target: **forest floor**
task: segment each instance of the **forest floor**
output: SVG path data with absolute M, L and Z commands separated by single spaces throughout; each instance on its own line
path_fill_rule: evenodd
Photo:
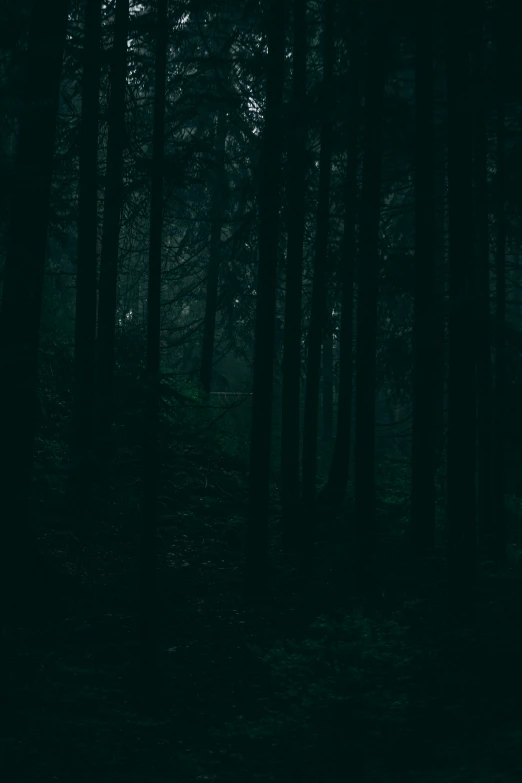
M 72 534 L 59 483 L 49 489 L 38 520 L 40 544 L 49 564 L 48 584 L 35 599 L 36 615 L 30 626 L 10 630 L 3 644 L 4 695 L 0 726 L 0 751 L 9 782 L 164 783 L 174 781 L 337 783 L 418 783 L 513 783 L 522 781 L 522 569 L 513 546 L 508 563 L 498 567 L 482 563 L 477 631 L 459 634 L 447 631 L 444 561 L 440 556 L 415 573 L 404 535 L 407 512 L 399 481 L 382 481 L 379 511 L 382 530 L 378 588 L 369 595 L 356 595 L 350 582 L 349 504 L 335 515 L 322 513 L 315 580 L 303 592 L 279 554 L 280 532 L 276 508 L 272 520 L 274 602 L 263 607 L 252 607 L 242 598 L 242 531 L 247 487 L 243 461 L 224 453 L 185 447 L 171 454 L 163 477 L 159 583 L 161 685 L 155 707 L 144 708 L 136 696 L 137 536 L 141 487 L 135 459 L 123 460 L 93 492 L 83 536 L 86 551 L 78 564 L 78 536 Z

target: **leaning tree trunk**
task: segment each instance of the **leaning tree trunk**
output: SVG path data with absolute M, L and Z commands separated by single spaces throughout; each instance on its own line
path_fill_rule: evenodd
M 285 310 L 283 341 L 281 445 L 281 497 L 283 517 L 283 540 L 286 553 L 296 544 L 299 495 L 300 409 L 301 369 L 301 327 L 303 246 L 305 222 L 306 144 L 307 139 L 305 106 L 306 96 L 306 61 L 307 39 L 306 10 L 307 0 L 294 0 L 293 19 L 293 66 L 291 127 L 288 136 L 287 195 L 288 205 L 288 241 L 286 267 Z
M 143 522 L 141 541 L 141 593 L 140 638 L 142 682 L 146 687 L 155 671 L 157 634 L 156 609 L 157 605 L 156 580 L 157 485 L 161 466 L 159 457 L 158 430 L 160 383 L 160 332 L 162 235 L 163 227 L 163 179 L 165 136 L 166 73 L 167 67 L 168 25 L 168 0 L 157 0 L 157 30 L 154 99 L 150 217 L 149 270 L 147 305 L 146 405 L 146 411 L 144 451 Z
M 360 226 L 360 256 L 358 269 L 356 372 L 355 472 L 355 519 L 359 552 L 358 559 L 358 576 L 364 580 L 369 573 L 372 555 L 376 544 L 375 494 L 375 406 L 376 384 L 376 343 L 379 255 L 379 236 L 381 181 L 381 147 L 384 88 L 384 58 L 385 36 L 383 27 L 377 22 L 368 44 L 365 118 Z
M 455 624 L 473 622 L 474 606 L 476 511 L 475 486 L 476 420 L 474 379 L 475 359 L 473 325 L 474 312 L 473 287 L 472 174 L 469 57 L 470 52 L 469 39 L 470 8 L 464 3 L 453 6 L 449 27 L 448 68 L 448 137 L 450 304 L 449 322 L 448 437 L 448 548 L 450 617 Z
M 0 316 L 0 360 L 2 375 L 0 406 L 0 447 L 1 451 L 0 490 L 4 512 L 0 587 L 6 610 L 17 612 L 17 605 L 25 607 L 32 589 L 29 570 L 35 565 L 36 554 L 30 534 L 29 501 L 38 400 L 37 393 L 39 339 L 56 126 L 69 0 L 57 0 L 52 4 L 35 0 L 31 16 L 28 42 L 26 79 L 20 113 L 13 183 Z
M 125 102 L 129 13 L 129 0 L 116 0 L 113 49 L 112 54 L 108 116 L 108 137 L 101 254 L 97 346 L 96 388 L 97 398 L 96 411 L 97 445 L 99 452 L 106 455 L 111 450 L 110 433 L 112 422 L 113 387 L 118 264 L 120 230 L 123 199 L 123 152 L 125 141 Z
M 413 337 L 413 410 L 412 433 L 412 525 L 417 553 L 422 556 L 430 553 L 434 545 L 435 516 L 434 475 L 435 460 L 435 419 L 434 396 L 436 367 L 433 358 L 436 348 L 434 222 L 433 87 L 432 38 L 430 10 L 419 6 L 417 13 L 415 85 L 416 119 L 415 188 L 415 283 Z
M 259 198 L 259 248 L 253 377 L 251 446 L 250 455 L 250 479 L 245 586 L 246 594 L 259 595 L 265 592 L 268 579 L 268 525 L 270 481 L 273 369 L 275 349 L 275 327 L 278 242 L 282 147 L 282 123 L 285 40 L 285 3 L 281 0 L 269 0 L 266 4 L 266 23 L 268 42 L 265 124 L 261 148 Z

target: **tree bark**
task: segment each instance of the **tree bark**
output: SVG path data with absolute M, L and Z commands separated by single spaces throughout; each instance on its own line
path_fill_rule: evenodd
M 446 333 L 446 305 L 447 285 L 446 232 L 447 217 L 446 200 L 446 152 L 445 131 L 439 124 L 434 145 L 434 196 L 435 200 L 434 217 L 434 235 L 433 244 L 435 261 L 434 350 L 434 401 L 435 433 L 435 466 L 440 469 L 445 458 L 446 428 L 446 378 L 447 372 L 446 349 L 447 338 Z
M 215 160 L 214 179 L 212 184 L 211 205 L 211 221 L 210 250 L 207 281 L 200 373 L 200 383 L 205 393 L 210 394 L 211 386 L 215 332 L 218 296 L 219 273 L 221 257 L 221 236 L 223 221 L 223 210 L 226 187 L 225 154 L 225 148 L 227 132 L 227 118 L 225 108 L 221 106 L 217 113 L 217 123 L 215 147 Z
M 160 362 L 161 271 L 163 220 L 163 170 L 164 166 L 166 81 L 168 34 L 168 0 L 157 0 L 157 26 L 154 101 L 150 217 L 149 269 L 147 306 L 146 404 L 144 456 L 143 524 L 141 542 L 141 603 L 140 626 L 141 669 L 143 684 L 147 683 L 155 672 L 157 636 L 156 552 L 157 514 L 157 488 L 160 468 L 158 436 L 159 432 Z
M 434 178 L 433 101 L 432 23 L 429 10 L 419 5 L 417 13 L 415 83 L 416 124 L 415 179 L 415 283 L 413 337 L 413 409 L 412 432 L 412 524 L 417 553 L 420 557 L 429 554 L 434 547 L 435 511 L 434 480 L 435 428 L 434 388 L 436 380 L 435 376 L 434 351 L 436 347 L 434 224 Z
M 318 421 L 320 386 L 321 346 L 326 320 L 326 304 L 327 260 L 332 147 L 333 137 L 332 104 L 332 82 L 334 73 L 335 51 L 335 37 L 334 33 L 335 17 L 335 0 L 325 0 L 324 12 L 323 69 L 322 99 L 323 103 L 323 117 L 321 125 L 320 142 L 319 182 L 310 319 L 307 343 L 307 364 L 303 432 L 303 479 L 302 494 L 304 506 L 304 517 L 307 521 L 303 530 L 306 547 L 310 547 L 311 527 L 316 492 Z
M 80 130 L 78 226 L 76 292 L 75 345 L 74 442 L 72 452 L 78 463 L 78 482 L 84 482 L 87 472 L 82 464 L 88 458 L 92 448 L 93 415 L 96 345 L 96 319 L 97 243 L 98 215 L 97 211 L 98 193 L 98 131 L 100 75 L 101 15 L 101 0 L 84 0 L 85 24 L 83 55 L 82 102 Z
M 493 478 L 494 508 L 494 528 L 489 552 L 497 559 L 504 559 L 506 552 L 506 530 L 504 484 L 505 456 L 504 447 L 506 424 L 504 412 L 506 384 L 506 221 L 505 188 L 506 173 L 505 154 L 505 130 L 504 85 L 506 65 L 505 43 L 504 39 L 505 9 L 504 3 L 500 1 L 498 11 L 497 58 L 497 68 L 496 81 L 498 102 L 497 107 L 496 160 L 497 171 L 496 184 L 496 257 L 495 262 L 496 274 L 495 351 L 494 425 L 494 474 Z
M 385 34 L 382 24 L 376 22 L 368 43 L 364 142 L 360 227 L 360 256 L 358 270 L 356 373 L 355 473 L 355 518 L 359 552 L 358 566 L 359 578 L 365 580 L 369 574 L 372 556 L 376 542 L 375 495 L 375 406 L 376 384 L 376 340 L 378 287 L 381 172 L 382 168 L 381 149 L 385 71 L 384 61 Z
M 252 596 L 264 595 L 268 585 L 268 516 L 269 512 L 273 372 L 275 346 L 275 322 L 280 193 L 282 146 L 282 118 L 285 40 L 285 3 L 281 0 L 270 0 L 266 5 L 265 19 L 268 41 L 265 124 L 261 149 L 259 197 L 259 258 L 257 288 L 253 377 L 251 446 L 250 455 L 250 482 L 245 583 L 245 591 Z
M 36 549 L 31 536 L 29 503 L 38 400 L 37 393 L 39 340 L 56 125 L 69 2 L 65 0 L 57 0 L 51 4 L 35 0 L 31 15 L 27 54 L 26 78 L 20 115 L 5 263 L 0 319 L 0 362 L 2 373 L 0 409 L 0 441 L 2 468 L 0 472 L 0 490 L 5 517 L 0 568 L 1 592 L 4 599 L 4 620 L 28 605 L 31 595 L 31 569 L 36 565 Z
M 359 46 L 358 39 L 359 31 L 358 18 L 355 12 L 352 20 L 351 41 L 351 57 L 348 89 L 347 112 L 347 161 L 344 192 L 345 208 L 340 272 L 341 290 L 341 308 L 338 407 L 334 450 L 327 484 L 321 495 L 323 502 L 341 503 L 344 498 L 348 481 L 351 440 L 353 384 L 353 355 L 354 287 L 356 247 L 355 229 L 356 225 L 358 149 L 359 123 Z
M 493 422 L 492 371 L 490 353 L 490 324 L 489 233 L 488 229 L 489 221 L 487 168 L 487 136 L 485 110 L 484 42 L 483 38 L 484 4 L 482 0 L 476 5 L 472 43 L 472 62 L 474 74 L 474 185 L 475 201 L 474 205 L 476 276 L 476 311 L 475 330 L 477 345 L 477 417 L 478 437 L 477 441 L 478 515 L 479 531 L 485 542 L 491 541 L 493 530 Z
M 476 510 L 475 487 L 475 453 L 476 423 L 474 379 L 475 359 L 473 327 L 474 319 L 473 279 L 472 172 L 469 56 L 470 52 L 469 23 L 472 11 L 463 3 L 452 7 L 449 20 L 448 75 L 448 138 L 450 305 L 449 323 L 448 436 L 448 542 L 450 619 L 456 625 L 473 623 L 474 609 Z
M 101 454 L 106 455 L 112 450 L 110 433 L 112 422 L 114 360 L 119 244 L 123 195 L 123 153 L 125 141 L 125 101 L 127 62 L 127 47 L 129 16 L 129 0 L 116 0 L 112 57 L 110 79 L 110 91 L 108 111 L 108 138 L 103 218 L 98 319 L 96 382 L 97 402 L 96 409 L 98 449 Z
M 322 349 L 322 409 L 323 417 L 322 440 L 327 444 L 331 443 L 333 431 L 333 337 L 330 330 L 324 337 Z
M 283 515 L 283 544 L 287 554 L 295 542 L 297 530 L 297 511 L 299 503 L 300 409 L 301 377 L 301 328 L 303 245 L 305 224 L 306 144 L 307 138 L 305 104 L 306 98 L 306 53 L 307 47 L 306 0 L 294 0 L 293 35 L 293 62 L 291 126 L 288 138 L 287 198 L 288 202 L 288 236 L 283 343 L 282 383 L 281 460 L 281 496 Z

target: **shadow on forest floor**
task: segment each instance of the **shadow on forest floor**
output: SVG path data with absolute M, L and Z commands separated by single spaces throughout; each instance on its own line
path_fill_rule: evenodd
M 344 523 L 346 510 L 330 522 L 318 555 L 317 578 L 304 594 L 297 591 L 291 570 L 282 565 L 278 552 L 278 517 L 273 518 L 275 602 L 264 608 L 250 608 L 241 597 L 241 528 L 246 496 L 245 478 L 236 460 L 188 451 L 178 453 L 163 477 L 160 547 L 160 658 L 163 677 L 157 708 L 144 712 L 136 701 L 134 609 L 137 591 L 135 543 L 141 487 L 130 459 L 109 482 L 96 488 L 89 511 L 86 552 L 76 580 L 77 543 L 56 509 L 40 518 L 40 543 L 49 561 L 49 581 L 31 628 L 12 629 L 4 641 L 3 685 L 4 699 L 0 729 L 1 751 L 10 781 L 112 781 L 219 781 L 223 783 L 262 781 L 337 783 L 360 781 L 510 783 L 522 780 L 521 656 L 522 570 L 514 561 L 497 568 L 483 566 L 480 586 L 478 631 L 458 636 L 445 631 L 444 561 L 440 558 L 418 579 L 407 555 L 401 515 L 393 514 L 389 500 L 381 497 L 380 512 L 390 531 L 384 540 L 378 588 L 371 596 L 354 596 L 350 582 L 350 544 Z

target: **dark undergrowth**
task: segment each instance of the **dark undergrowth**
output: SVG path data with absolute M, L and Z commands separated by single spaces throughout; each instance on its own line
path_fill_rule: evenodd
M 505 565 L 480 564 L 477 630 L 458 634 L 446 627 L 446 582 L 442 540 L 437 557 L 417 567 L 411 554 L 407 534 L 407 479 L 396 464 L 381 464 L 379 510 L 381 548 L 376 563 L 377 583 L 370 593 L 358 594 L 353 583 L 350 499 L 341 511 L 320 510 L 315 577 L 303 590 L 292 569 L 280 556 L 280 525 L 276 506 L 272 518 L 273 601 L 264 606 L 251 606 L 242 598 L 242 534 L 247 490 L 244 448 L 225 423 L 212 425 L 213 410 L 194 412 L 190 399 L 167 406 L 164 416 L 159 539 L 159 656 L 161 676 L 156 700 L 144 708 L 136 688 L 137 541 L 141 487 L 138 438 L 133 427 L 132 391 L 127 383 L 127 398 L 116 427 L 120 456 L 100 472 L 83 515 L 70 505 L 67 472 L 51 469 L 66 458 L 61 424 L 68 416 L 48 409 L 39 444 L 34 493 L 35 518 L 41 551 L 46 563 L 46 582 L 35 595 L 35 614 L 30 623 L 4 631 L 0 738 L 3 768 L 9 781 L 94 781 L 164 783 L 171 781 L 265 781 L 331 783 L 405 781 L 480 783 L 514 783 L 522 780 L 522 637 L 522 573 L 515 544 Z M 513 521 L 519 512 L 513 500 Z

